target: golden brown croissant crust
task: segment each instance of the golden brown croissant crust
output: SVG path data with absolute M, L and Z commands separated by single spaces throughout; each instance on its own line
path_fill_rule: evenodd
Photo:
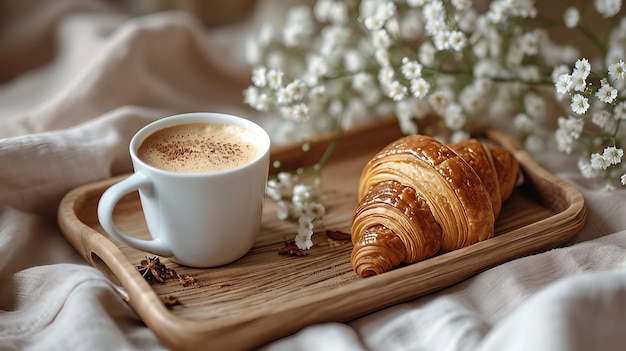
M 503 201 L 507 199 L 514 189 L 519 169 L 517 161 L 506 149 L 497 146 L 489 147 L 474 139 L 449 146 L 444 145 L 433 138 L 423 135 L 412 135 L 397 140 L 386 147 L 370 160 L 363 171 L 359 185 L 359 203 L 353 216 L 352 227 L 352 241 L 354 245 L 351 257 L 352 266 L 358 275 L 365 276 L 383 273 L 403 263 L 412 263 L 493 237 L 495 218 L 499 215 Z

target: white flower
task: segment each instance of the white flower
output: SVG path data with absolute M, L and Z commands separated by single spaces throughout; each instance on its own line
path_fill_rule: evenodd
M 571 103 L 571 107 L 572 111 L 578 114 L 583 114 L 587 111 L 589 107 L 588 98 L 587 98 L 580 94 L 575 94 L 572 98 Z
M 617 90 L 609 85 L 608 83 L 604 82 L 598 90 L 595 95 L 598 99 L 604 102 L 609 104 L 613 102 L 617 96 Z
M 388 96 L 395 101 L 399 101 L 404 99 L 406 98 L 408 93 L 408 89 L 398 81 L 394 79 L 388 86 Z
M 391 39 L 389 35 L 386 30 L 377 30 L 372 32 L 372 45 L 377 49 L 387 49 L 390 47 L 391 43 Z
M 561 129 L 557 129 L 555 133 L 555 137 L 557 142 L 557 147 L 559 151 L 567 153 L 571 153 L 574 140 L 565 130 Z
M 276 212 L 278 220 L 285 220 L 289 218 L 290 212 L 290 207 L 288 202 L 284 200 L 279 200 L 277 203 L 277 212 Z
M 564 21 L 565 25 L 569 28 L 573 28 L 577 26 L 580 20 L 580 14 L 577 8 L 573 7 L 568 7 L 565 11 L 564 17 Z
M 394 16 L 396 12 L 396 4 L 392 1 L 386 1 L 381 3 L 380 3 L 377 8 L 377 14 L 385 21 Z
M 331 7 L 334 1 L 332 0 L 317 0 L 313 8 L 313 12 L 316 19 L 321 22 L 324 22 L 328 20 Z
M 467 43 L 467 39 L 463 33 L 459 31 L 453 31 L 449 34 L 448 38 L 448 42 L 446 46 L 450 48 L 455 51 L 461 51 L 466 47 Z
M 337 1 L 333 1 L 330 7 L 329 11 L 328 18 L 331 23 L 338 24 L 344 24 L 348 22 L 348 8 L 346 3 Z
M 513 122 L 514 125 L 516 129 L 522 132 L 530 132 L 533 130 L 534 126 L 533 120 L 526 114 L 524 113 L 519 113 L 514 117 Z
M 305 83 L 301 80 L 297 79 L 287 85 L 285 88 L 288 94 L 291 96 L 292 100 L 296 101 L 301 100 L 306 96 L 307 92 L 307 88 Z
M 364 93 L 374 88 L 374 78 L 368 73 L 360 72 L 352 77 L 352 88 L 359 92 Z
M 465 125 L 466 119 L 463 113 L 462 109 L 460 105 L 456 103 L 450 103 L 446 108 L 444 116 L 444 121 L 447 127 L 454 131 L 459 130 Z
M 271 103 L 271 98 L 268 94 L 264 93 L 260 94 L 259 94 L 253 107 L 259 111 L 268 111 L 270 107 Z
M 534 31 L 527 33 L 523 34 L 519 39 L 518 44 L 519 44 L 519 48 L 524 54 L 529 55 L 535 55 L 540 51 L 538 46 L 539 42 L 539 32 Z
M 367 29 L 371 31 L 374 31 L 382 29 L 385 23 L 385 21 L 381 16 L 375 15 L 373 16 L 368 17 L 364 20 L 364 24 Z
M 266 76 L 267 70 L 265 67 L 261 66 L 262 67 L 257 67 L 252 70 L 251 80 L 255 86 L 260 88 L 266 86 L 267 82 Z
M 321 76 L 325 75 L 328 71 L 328 65 L 324 58 L 323 58 L 318 55 L 314 55 L 309 58 L 308 65 L 308 71 L 316 76 Z
M 575 75 L 580 74 L 584 80 L 587 78 L 591 72 L 591 66 L 587 58 L 583 58 L 576 61 L 574 71 L 572 74 Z
M 299 217 L 299 227 L 298 232 L 295 239 L 296 244 L 299 249 L 304 250 L 310 249 L 313 245 L 311 238 L 313 233 L 313 226 L 312 219 L 308 217 Z
M 574 71 L 571 76 L 572 82 L 572 86 L 573 90 L 582 92 L 586 90 L 587 84 L 586 79 L 582 73 L 580 71 L 574 70 Z
M 243 93 L 244 97 L 244 103 L 248 104 L 250 106 L 254 107 L 256 104 L 259 94 L 259 90 L 254 86 L 249 86 L 249 87 L 245 89 Z
M 437 51 L 436 48 L 429 42 L 427 41 L 423 43 L 420 46 L 418 53 L 419 61 L 425 65 L 433 65 Z
M 434 36 L 434 40 L 435 48 L 440 51 L 444 51 L 445 50 L 450 49 L 450 36 L 451 32 L 446 30 L 439 30 Z
M 558 78 L 557 82 L 555 84 L 556 89 L 559 94 L 565 94 L 569 93 L 569 92 L 572 87 L 572 79 L 571 75 L 567 74 L 561 74 Z
M 624 153 L 623 149 L 614 147 L 615 146 L 611 146 L 605 148 L 602 155 L 606 160 L 609 164 L 613 164 L 613 165 L 621 163 L 621 160 L 624 154 Z
M 393 68 L 389 66 L 384 66 L 379 72 L 378 79 L 382 86 L 390 86 L 394 80 L 395 74 L 395 72 Z
M 282 71 L 275 69 L 271 69 L 267 72 L 266 76 L 267 84 L 271 89 L 278 89 L 282 87 L 282 79 L 284 74 Z
M 438 113 L 443 115 L 447 107 L 453 99 L 452 92 L 448 90 L 443 90 L 443 89 L 435 92 L 428 96 L 428 101 L 434 111 Z
M 376 49 L 375 54 L 376 61 L 384 68 L 390 67 L 390 57 L 389 52 L 385 49 Z
M 309 95 L 310 100 L 313 101 L 320 103 L 324 103 L 328 101 L 328 94 L 327 94 L 325 86 L 321 85 L 317 85 L 310 90 Z
M 619 60 L 619 62 L 611 64 L 608 68 L 608 72 L 611 78 L 615 80 L 621 80 L 625 78 L 626 76 L 626 65 L 623 60 Z
M 626 119 L 626 101 L 623 101 L 616 104 L 613 110 L 614 118 L 617 120 L 622 120 Z
M 577 164 L 578 168 L 581 173 L 585 178 L 590 179 L 598 177 L 600 173 L 599 169 L 593 168 L 588 160 L 584 159 L 580 159 Z
M 535 93 L 528 93 L 524 95 L 523 103 L 525 111 L 535 118 L 539 118 L 545 115 L 546 109 L 546 105 L 544 99 L 539 95 Z
M 422 67 L 423 66 L 416 61 L 412 60 L 410 60 L 406 57 L 404 57 L 402 62 L 403 62 L 401 69 L 403 76 L 408 80 L 410 80 L 421 77 Z
M 344 67 L 349 71 L 356 72 L 360 71 L 364 69 L 366 65 L 366 60 L 363 53 L 358 50 L 354 49 L 350 49 L 345 52 L 343 60 Z
M 622 175 L 620 179 L 622 184 L 622 185 L 626 185 L 626 174 L 625 174 L 623 175 Z
M 593 153 L 591 156 L 590 164 L 591 162 L 591 167 L 595 169 L 601 169 L 606 170 L 610 164 L 610 163 L 604 156 L 599 154 L 600 153 Z
M 621 5 L 621 0 L 594 0 L 594 6 L 597 12 L 601 14 L 606 18 L 614 16 L 620 11 Z
M 609 120 L 610 116 L 609 112 L 605 110 L 595 112 L 592 116 L 592 122 L 596 125 L 602 128 L 604 128 Z
M 307 105 L 303 103 L 299 103 L 294 105 L 290 107 L 290 118 L 296 121 L 304 121 L 308 120 L 310 116 L 309 113 L 309 109 Z

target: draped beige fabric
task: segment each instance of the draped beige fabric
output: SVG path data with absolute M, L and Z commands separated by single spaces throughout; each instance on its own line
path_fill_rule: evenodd
M 150 121 L 175 113 L 194 111 L 220 111 L 254 118 L 273 131 L 274 118 L 256 113 L 242 104 L 242 90 L 249 84 L 249 69 L 243 61 L 242 40 L 263 19 L 283 17 L 286 1 L 260 1 L 229 21 L 211 22 L 209 17 L 202 22 L 186 12 L 172 10 L 135 16 L 121 10 L 118 3 L 89 0 L 55 0 L 39 1 L 7 0 L 0 2 L 0 350 L 156 350 L 164 347 L 122 299 L 119 290 L 100 273 L 86 264 L 60 234 L 54 217 L 60 198 L 76 186 L 131 171 L 127 145 L 133 133 Z M 547 169 L 578 187 L 583 192 L 589 209 L 588 223 L 569 246 L 508 262 L 435 294 L 397 305 L 348 323 L 333 323 L 311 326 L 294 335 L 265 346 L 270 350 L 621 350 L 626 342 L 626 191 L 608 193 L 582 178 L 577 171 L 576 158 L 548 152 L 536 157 Z

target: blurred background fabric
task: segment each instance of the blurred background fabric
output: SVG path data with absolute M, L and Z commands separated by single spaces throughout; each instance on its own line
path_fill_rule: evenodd
M 119 291 L 103 274 L 88 265 L 63 238 L 55 219 L 58 203 L 66 193 L 77 186 L 132 171 L 127 146 L 132 134 L 149 122 L 176 113 L 202 111 L 231 113 L 256 120 L 272 133 L 278 125 L 277 118 L 251 110 L 243 104 L 242 91 L 250 84 L 250 69 L 244 61 L 243 42 L 263 21 L 280 20 L 292 1 L 183 1 L 5 0 L 0 3 L 0 350 L 146 350 L 167 349 L 122 299 Z M 589 210 L 587 223 L 574 241 L 563 247 L 505 263 L 439 292 L 371 314 L 347 323 L 334 322 L 311 326 L 297 333 L 262 347 L 271 350 L 623 350 L 626 340 L 626 193 L 622 190 L 609 193 L 580 176 L 573 157 L 548 152 L 537 156 L 537 161 L 556 175 L 576 186 L 583 194 Z

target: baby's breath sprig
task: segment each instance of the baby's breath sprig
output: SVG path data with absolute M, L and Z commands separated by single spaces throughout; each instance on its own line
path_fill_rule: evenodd
M 283 23 L 266 23 L 252 35 L 247 47 L 247 58 L 252 68 L 252 84 L 244 91 L 244 102 L 261 111 L 276 110 L 283 120 L 278 136 L 292 141 L 309 139 L 323 132 L 334 131 L 339 138 L 341 131 L 369 119 L 395 115 L 404 134 L 427 133 L 431 130 L 419 130 L 419 121 L 426 116 L 438 116 L 439 127 L 447 130 L 448 141 L 457 142 L 469 137 L 468 129 L 472 122 L 504 129 L 517 135 L 530 153 L 552 147 L 567 153 L 580 153 L 579 169 L 586 177 L 626 184 L 625 165 L 622 161 L 622 143 L 626 138 L 622 121 L 626 116 L 626 67 L 622 60 L 626 58 L 626 20 L 620 18 L 621 0 L 577 0 L 563 6 L 557 2 L 536 2 L 532 0 L 494 0 L 483 2 L 467 0 L 317 0 L 313 6 L 297 5 L 287 12 Z M 300 184 L 283 174 L 267 186 L 290 189 L 276 198 L 293 200 L 294 187 Z M 300 224 L 299 247 L 309 247 L 307 236 L 315 219 Z M 557 27 L 570 32 L 561 38 L 578 40 L 569 43 L 552 35 Z M 280 216 L 299 214 L 290 207 Z M 318 173 L 325 163 L 324 158 L 315 166 Z M 588 52 L 597 52 L 597 57 L 588 56 Z M 606 25 L 596 26 L 594 20 Z

